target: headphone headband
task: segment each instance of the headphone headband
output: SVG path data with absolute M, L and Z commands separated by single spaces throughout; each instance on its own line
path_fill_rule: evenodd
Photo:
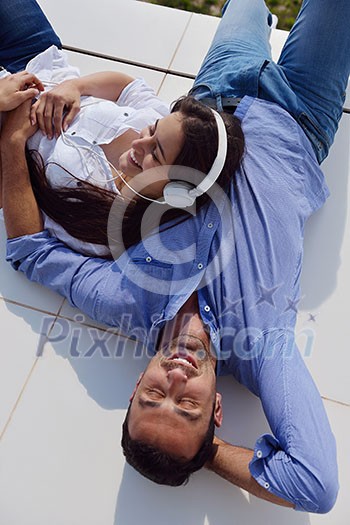
M 210 108 L 214 115 L 216 121 L 218 136 L 218 148 L 216 157 L 209 172 L 198 186 L 194 187 L 188 182 L 182 181 L 174 181 L 167 184 L 164 189 L 163 192 L 164 201 L 163 202 L 174 207 L 183 208 L 189 207 L 193 205 L 197 197 L 198 197 L 205 193 L 211 188 L 218 178 L 225 164 L 227 152 L 227 137 L 226 128 L 223 120 L 219 113 Z
M 190 191 L 190 194 L 196 198 L 207 192 L 210 188 L 217 180 L 224 166 L 226 161 L 227 149 L 227 135 L 226 128 L 224 122 L 222 118 L 218 112 L 211 108 L 210 108 L 214 115 L 216 121 L 218 134 L 218 148 L 216 157 L 209 172 L 201 183 Z

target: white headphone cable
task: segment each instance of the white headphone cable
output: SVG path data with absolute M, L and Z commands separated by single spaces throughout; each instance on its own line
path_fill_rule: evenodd
M 122 173 L 108 160 L 106 156 L 100 154 L 93 149 L 94 145 L 95 144 L 91 144 L 90 147 L 81 145 L 77 145 L 71 140 L 66 136 L 66 135 L 61 126 L 61 133 L 62 141 L 68 146 L 72 147 L 77 150 L 80 156 L 82 163 L 85 164 L 85 161 L 82 155 L 80 150 L 82 149 L 86 150 L 91 153 L 96 157 L 105 161 L 117 174 L 115 177 L 108 178 L 100 181 L 94 177 L 90 173 L 91 179 L 98 183 L 109 182 L 113 181 L 117 179 L 121 179 L 126 186 L 135 194 L 142 198 L 151 202 L 155 202 L 162 205 L 166 204 L 165 201 L 161 201 L 153 199 L 141 194 L 134 189 L 124 178 Z
M 212 166 L 205 178 L 198 186 L 190 190 L 189 194 L 195 198 L 207 192 L 208 190 L 217 179 L 224 166 L 227 153 L 227 137 L 225 125 L 220 114 L 212 109 L 216 122 L 218 133 L 218 149 L 216 157 Z M 114 177 L 102 180 L 98 180 L 89 173 L 92 180 L 98 183 L 109 182 L 115 181 L 118 178 L 122 180 L 126 187 L 136 195 L 150 202 L 154 202 L 160 204 L 165 205 L 166 201 L 157 200 L 147 197 L 133 189 L 124 178 L 122 173 L 109 161 L 105 155 L 102 155 L 93 149 L 95 144 L 90 144 L 90 147 L 76 144 L 66 136 L 66 133 L 61 126 L 61 133 L 62 141 L 68 146 L 72 147 L 78 151 L 82 164 L 84 165 L 85 161 L 80 150 L 83 149 L 88 151 L 97 157 L 101 167 L 101 159 L 106 162 L 117 175 Z M 43 83 L 47 86 L 53 86 L 59 84 L 56 82 L 48 82 Z
M 84 166 L 85 161 L 80 150 L 82 149 L 86 150 L 94 155 L 99 158 L 98 159 L 101 166 L 101 159 L 109 164 L 112 170 L 118 174 L 114 177 L 105 179 L 100 181 L 94 177 L 90 174 L 91 179 L 98 183 L 109 182 L 115 181 L 118 178 L 122 180 L 126 187 L 127 187 L 136 195 L 148 201 L 153 202 L 164 205 L 166 204 L 166 202 L 153 199 L 139 193 L 133 188 L 128 183 L 124 178 L 122 173 L 108 160 L 106 156 L 100 154 L 93 149 L 94 145 L 95 144 L 91 144 L 90 147 L 81 145 L 77 145 L 71 140 L 66 136 L 66 133 L 63 129 L 61 123 L 61 135 L 63 143 L 68 146 L 72 147 L 78 151 L 82 163 Z M 44 81 L 43 85 L 48 87 L 55 86 L 59 84 L 58 82 Z M 91 105 L 91 103 L 86 105 Z M 121 194 L 120 196 L 124 198 Z M 92 104 L 97 103 L 93 102 Z

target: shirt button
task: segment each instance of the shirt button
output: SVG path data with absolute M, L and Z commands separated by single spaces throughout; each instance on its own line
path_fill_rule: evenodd
M 130 115 L 128 113 L 124 113 L 124 117 L 125 115 L 126 117 Z
M 203 264 L 201 263 L 200 262 L 197 266 L 197 267 L 199 270 L 203 269 Z
M 146 257 L 146 262 L 148 262 L 148 263 L 152 261 L 152 258 L 149 256 Z
M 212 224 L 211 222 L 207 224 L 207 227 L 211 229 L 212 227 L 213 229 L 213 222 Z
M 207 305 L 205 306 L 204 307 L 205 312 L 209 312 L 210 310 L 210 306 Z
M 96 139 L 95 141 L 94 139 L 93 144 L 96 145 L 97 143 Z
M 267 481 L 265 484 L 264 482 L 264 486 L 267 490 L 270 486 L 268 482 Z
M 72 136 L 76 134 L 76 132 L 74 130 L 71 134 Z
M 257 458 L 261 458 L 262 456 L 263 455 L 261 450 L 258 450 L 256 454 Z

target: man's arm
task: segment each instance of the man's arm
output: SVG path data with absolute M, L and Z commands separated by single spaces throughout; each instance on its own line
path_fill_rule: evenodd
M 253 458 L 254 452 L 248 449 L 232 445 L 216 437 L 215 436 L 214 441 L 215 454 L 211 461 L 206 464 L 206 467 L 231 483 L 247 491 L 257 497 L 268 501 L 275 504 L 287 507 L 294 508 L 294 504 L 275 495 L 257 483 L 249 471 L 249 463 Z
M 338 477 L 335 440 L 331 430 L 322 400 L 314 382 L 294 342 L 294 334 L 289 330 L 275 329 L 264 333 L 249 350 L 250 358 L 244 359 L 234 357 L 235 378 L 259 397 L 272 433 L 258 437 L 253 451 L 247 451 L 219 441 L 217 453 L 210 468 L 226 479 L 265 499 L 266 493 L 293 503 L 296 510 L 320 513 L 329 512 L 335 503 L 339 486 Z M 266 492 L 257 488 L 254 481 Z
M 32 126 L 29 120 L 31 104 L 31 99 L 13 111 L 8 114 L 2 130 L 0 143 L 1 161 L 2 187 L 2 201 L 5 223 L 8 237 L 13 238 L 28 234 L 37 233 L 43 229 L 42 217 L 34 196 L 31 184 L 25 156 L 25 145 L 27 140 L 36 130 L 36 126 Z
M 38 207 L 31 186 L 25 156 L 25 141 L 35 129 L 29 122 L 30 102 L 25 105 L 8 114 L 3 126 L 0 141 L 1 162 L 3 179 L 2 183 L 4 218 L 9 239 L 7 245 L 7 259 L 15 269 L 23 271 L 29 280 L 40 283 L 67 298 L 72 305 L 79 308 L 93 319 L 115 326 L 125 308 L 120 293 L 121 272 L 114 262 L 103 259 L 87 257 L 71 250 L 55 238 L 51 237 L 43 228 L 41 213 Z
M 25 71 L 23 71 L 0 79 L 0 111 L 9 111 L 16 108 L 24 102 L 32 99 L 39 94 L 39 91 L 43 91 L 44 87 L 38 78 L 34 75 Z
M 38 95 L 40 91 L 43 91 L 44 87 L 38 78 L 34 75 L 25 71 L 14 74 L 10 74 L 5 71 L 5 77 L 0 78 L 0 112 L 9 111 L 17 107 L 27 100 L 31 100 Z M 2 176 L 1 161 L 0 164 L 0 210 L 2 207 Z M 4 72 L 3 68 L 0 72 L 1 76 Z
M 6 147 L 1 147 L 3 196 L 3 207 L 6 229 L 8 238 L 13 238 L 28 234 L 37 233 L 43 229 L 42 218 L 33 193 L 26 162 L 24 151 L 25 146 L 18 140 L 14 140 L 10 142 L 6 142 Z

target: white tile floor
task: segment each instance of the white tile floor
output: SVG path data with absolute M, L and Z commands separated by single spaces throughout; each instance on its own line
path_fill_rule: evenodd
M 177 10 L 170 10 L 161 6 L 157 6 L 131 0 L 99 0 L 98 5 L 91 3 L 91 9 L 87 8 L 87 0 L 60 0 L 59 11 L 65 15 L 57 18 L 57 3 L 52 0 L 40 0 L 40 4 L 50 20 L 55 21 L 55 28 L 65 45 L 78 49 L 89 50 L 107 56 L 111 56 L 126 59 L 130 62 L 137 62 L 163 68 L 168 68 L 185 31 L 192 14 L 188 12 Z
M 350 172 L 350 115 L 344 115 L 334 147 L 324 167 L 332 195 L 324 208 L 309 222 L 306 234 L 304 270 L 302 280 L 303 297 L 297 328 L 299 345 L 321 391 L 338 444 L 341 490 L 335 508 L 326 516 L 297 513 L 257 500 L 206 471 L 196 473 L 187 487 L 175 489 L 157 486 L 142 478 L 124 463 L 120 447 L 121 426 L 129 394 L 138 375 L 146 363 L 145 358 L 139 358 L 135 344 L 98 325 L 72 308 L 60 297 L 26 280 L 11 269 L 5 261 L 5 230 L 0 220 L 0 324 L 2 333 L 0 355 L 0 523 L 6 525 L 119 525 L 152 524 L 185 525 L 280 524 L 293 525 L 325 523 L 335 525 L 348 525 L 348 488 L 350 484 L 350 462 L 347 433 L 350 429 L 349 358 L 347 351 L 350 332 L 346 299 L 350 292 L 350 281 L 346 271 L 350 263 L 350 248 L 347 206 L 349 194 L 348 179 Z M 145 77 L 166 101 L 172 101 L 191 87 L 192 80 L 172 73 L 194 74 L 204 55 L 218 21 L 209 17 L 176 11 L 131 0 L 99 0 L 100 17 L 82 0 L 40 0 L 66 45 L 83 50 L 92 50 L 123 61 L 97 59 L 80 53 L 70 53 L 70 60 L 85 73 L 96 70 L 115 68 Z M 220 378 L 219 389 L 224 395 L 225 422 L 219 433 L 226 439 L 252 447 L 257 435 L 268 429 L 258 400 L 229 378 Z M 273 55 L 277 56 L 286 36 L 285 32 L 274 31 L 272 35 Z M 130 40 L 130 29 L 136 37 Z

